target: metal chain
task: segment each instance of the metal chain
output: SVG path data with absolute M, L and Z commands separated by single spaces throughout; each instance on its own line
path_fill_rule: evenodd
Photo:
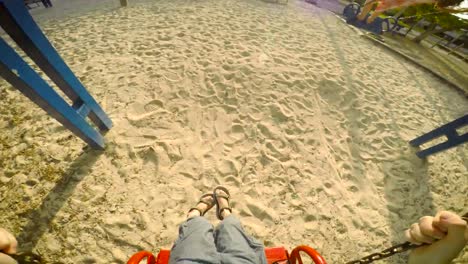
M 404 252 L 409 250 L 415 248 L 419 247 L 419 245 L 415 245 L 410 243 L 411 242 L 404 242 L 406 243 L 399 244 L 386 249 L 378 253 L 374 253 L 364 257 L 358 260 L 350 261 L 352 262 L 348 262 L 345 264 L 366 264 L 371 263 L 375 261 L 390 257 L 390 256 Z
M 366 264 L 392 256 L 409 250 L 412 249 L 427 245 L 428 244 L 417 245 L 413 244 L 410 242 L 404 242 L 406 243 L 399 244 L 386 249 L 378 253 L 374 253 L 364 257 L 358 260 L 350 261 L 352 262 L 348 262 L 345 264 Z M 461 218 L 468 222 L 468 213 L 464 214 Z

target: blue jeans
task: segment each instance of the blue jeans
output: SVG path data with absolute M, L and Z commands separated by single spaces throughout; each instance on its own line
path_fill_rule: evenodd
M 171 250 L 170 260 L 169 264 L 191 264 L 195 263 L 218 264 L 265 264 L 267 263 L 263 245 L 253 238 L 248 236 L 243 229 L 239 220 L 234 215 L 229 215 L 220 223 L 216 229 L 203 217 L 194 217 L 181 224 L 179 228 L 179 236 Z

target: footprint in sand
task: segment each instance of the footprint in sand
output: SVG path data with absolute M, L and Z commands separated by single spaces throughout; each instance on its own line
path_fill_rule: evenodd
M 127 115 L 128 120 L 133 121 L 132 123 L 136 126 L 139 127 L 143 126 L 147 123 L 145 122 L 141 122 L 139 121 L 149 120 L 148 118 L 154 115 L 158 110 L 159 109 L 163 107 L 163 105 L 162 101 L 157 100 L 153 100 L 148 103 L 143 103 L 137 102 L 131 105 L 130 106 Z
M 244 128 L 243 126 L 239 124 L 236 124 L 231 127 L 231 131 L 229 135 L 231 137 L 238 141 L 238 140 L 242 140 L 245 136 Z
M 289 153 L 285 153 L 285 151 L 279 150 L 273 143 L 275 142 L 269 142 L 267 143 L 266 144 L 266 148 L 270 151 L 268 151 L 269 153 L 268 154 L 283 162 L 290 160 Z
M 321 98 L 323 99 L 329 104 L 333 106 L 338 106 L 338 104 L 344 100 L 344 88 L 340 86 L 337 82 L 330 80 L 323 80 L 319 82 L 319 87 L 318 91 Z
M 280 106 L 276 104 L 273 104 L 269 106 L 269 107 L 272 118 L 275 122 L 282 123 L 286 122 L 289 120 L 290 116 L 286 114 L 286 111 Z
M 142 168 L 145 173 L 152 174 L 157 174 L 159 167 L 159 158 L 157 154 L 153 148 L 148 148 L 146 149 L 138 152 L 138 156 L 143 159 L 143 163 Z
M 159 100 L 153 100 L 146 104 L 145 103 L 144 109 L 149 112 L 154 111 L 160 108 L 163 108 L 163 102 Z
M 251 55 L 250 52 L 246 51 L 243 51 L 239 54 L 243 57 L 247 57 Z
M 213 156 L 209 154 L 205 154 L 203 157 L 202 164 L 203 168 L 202 166 L 203 173 L 208 173 L 214 171 L 216 168 L 216 161 Z
M 262 124 L 260 123 L 256 125 L 259 130 L 261 135 L 262 135 L 266 138 L 276 138 L 276 133 L 273 133 L 270 124 Z
M 232 71 L 233 69 L 233 65 L 229 64 L 224 64 L 223 63 L 222 68 L 227 71 Z
M 235 175 L 237 176 L 239 171 L 238 169 L 240 166 L 233 161 L 229 160 L 223 160 L 218 164 L 217 168 L 219 173 L 224 176 L 231 175 Z
M 246 200 L 246 205 L 252 214 L 252 215 L 261 220 L 268 220 L 273 221 L 278 218 L 274 213 L 274 211 L 269 209 L 268 207 L 264 206 L 258 201 L 254 202 L 252 199 L 248 198 Z
M 356 186 L 354 185 L 350 185 L 352 186 L 347 187 L 347 190 L 353 193 L 355 193 L 359 192 L 360 189 Z

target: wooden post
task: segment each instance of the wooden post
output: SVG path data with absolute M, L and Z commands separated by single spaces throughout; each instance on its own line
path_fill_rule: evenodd
M 121 7 L 125 7 L 128 6 L 128 1 L 126 0 L 120 0 Z

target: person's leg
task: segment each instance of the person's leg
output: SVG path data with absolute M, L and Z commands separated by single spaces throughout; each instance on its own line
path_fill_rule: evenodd
M 357 17 L 358 20 L 364 20 L 368 14 L 372 9 L 375 1 L 371 0 L 370 1 L 368 0 L 364 5 L 361 10 Z
M 251 237 L 246 234 L 239 220 L 232 214 L 232 210 L 229 205 L 229 194 L 226 189 L 220 188 L 222 189 L 215 189 L 215 198 L 217 201 L 217 211 L 219 211 L 218 216 L 222 221 L 215 230 L 215 242 L 217 250 L 221 253 L 221 263 L 226 264 L 265 264 L 267 263 L 263 245 Z
M 170 259 L 169 264 L 209 263 L 219 263 L 219 254 L 217 253 L 214 241 L 213 227 L 204 217 L 199 216 L 190 218 L 179 226 L 179 236 L 171 250 Z
M 382 12 L 380 11 L 381 12 L 377 11 L 374 11 L 369 17 L 366 22 L 369 24 L 373 22 Z
M 46 0 L 46 2 L 47 2 L 49 7 L 53 7 L 52 6 L 51 0 Z
M 231 214 L 224 219 L 215 230 L 215 241 L 217 249 L 221 254 L 221 263 L 226 264 L 248 263 L 249 264 L 266 264 L 267 262 L 263 245 L 255 239 L 247 235 L 240 222 L 235 216 Z
M 216 247 L 214 241 L 213 226 L 202 216 L 214 205 L 213 197 L 204 195 L 196 206 L 189 211 L 186 221 L 179 226 L 179 236 L 171 250 L 169 263 L 172 264 L 206 263 L 215 264 L 220 263 L 219 253 L 216 251 Z

